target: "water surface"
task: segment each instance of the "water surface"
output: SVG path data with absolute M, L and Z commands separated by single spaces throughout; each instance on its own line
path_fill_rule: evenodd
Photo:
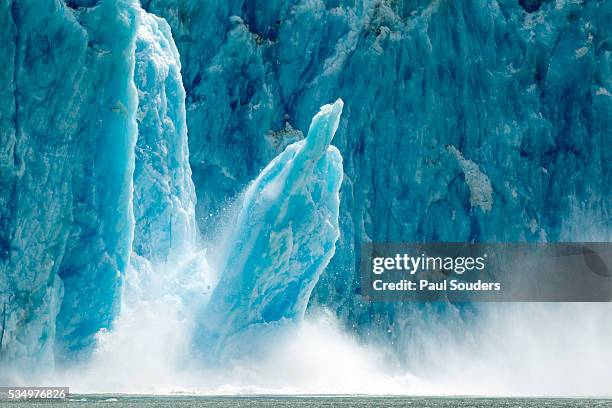
M 6 403 L 6 407 L 40 407 L 67 406 L 76 408 L 81 407 L 113 407 L 120 408 L 143 407 L 166 408 L 197 407 L 234 408 L 285 407 L 290 408 L 313 407 L 345 407 L 349 408 L 384 407 L 452 408 L 457 407 L 484 408 L 492 407 L 515 408 L 563 407 L 574 408 L 612 407 L 612 399 L 521 398 L 410 397 L 345 396 L 221 396 L 140 396 L 118 395 L 80 395 L 72 394 L 67 400 L 45 401 L 14 401 Z

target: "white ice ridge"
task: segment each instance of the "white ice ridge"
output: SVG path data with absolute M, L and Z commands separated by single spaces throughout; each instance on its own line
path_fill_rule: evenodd
M 344 102 L 339 98 L 335 103 L 323 106 L 312 121 L 306 139 L 290 145 L 265 168 L 244 194 L 242 206 L 227 244 L 228 252 L 223 263 L 222 274 L 209 302 L 199 317 L 200 326 L 196 333 L 195 343 L 212 356 L 219 358 L 229 339 L 258 325 L 288 320 L 298 320 L 303 317 L 312 289 L 334 253 L 335 244 L 339 236 L 338 218 L 339 208 L 339 190 L 343 175 L 341 154 L 330 143 L 337 129 Z

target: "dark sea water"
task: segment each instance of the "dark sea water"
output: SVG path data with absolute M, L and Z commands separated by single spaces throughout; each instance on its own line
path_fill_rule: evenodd
M 318 396 L 291 397 L 287 396 L 243 396 L 221 397 L 199 396 L 137 396 L 115 395 L 71 395 L 69 399 L 52 401 L 24 401 L 0 402 L 0 405 L 8 407 L 50 407 L 54 406 L 85 407 L 194 407 L 247 408 L 270 407 L 286 407 L 290 408 L 313 407 L 387 407 L 391 408 L 400 407 L 444 408 L 459 407 L 472 407 L 476 408 L 495 407 L 513 408 L 566 407 L 570 408 L 612 407 L 612 399 L 564 399 L 542 398 L 470 398 L 448 397 L 384 397 L 362 396 L 344 396 L 340 397 Z

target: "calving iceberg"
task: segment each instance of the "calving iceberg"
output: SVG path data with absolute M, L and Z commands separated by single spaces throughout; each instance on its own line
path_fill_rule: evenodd
M 0 14 L 8 24 L 1 30 L 5 45 L 0 54 L 8 67 L 0 71 L 7 86 L 1 90 L 0 196 L 0 365 L 21 369 L 71 362 L 90 353 L 100 332 L 111 330 L 119 313 L 124 292 L 133 300 L 169 295 L 181 297 L 198 306 L 208 300 L 214 284 L 198 251 L 195 212 L 196 197 L 189 163 L 185 101 L 179 55 L 166 21 L 144 11 L 136 0 L 69 1 L 47 0 L 42 2 L 15 0 L 0 2 Z M 337 128 L 343 105 L 341 100 L 323 107 L 312 123 L 307 139 L 291 145 L 262 172 L 245 194 L 243 206 L 227 244 L 227 260 L 218 284 L 203 315 L 202 328 L 219 342 L 257 323 L 299 318 L 303 314 L 316 281 L 331 258 L 338 235 L 339 189 L 342 179 L 342 161 L 339 151 L 329 145 Z
M 185 339 L 214 357 L 242 351 L 243 339 L 301 319 L 308 307 L 329 308 L 346 327 L 371 340 L 384 336 L 409 361 L 415 348 L 397 346 L 418 338 L 416 325 L 453 327 L 455 333 L 464 333 L 463 316 L 471 310 L 446 304 L 374 303 L 362 297 L 358 269 L 362 242 L 475 242 L 586 240 L 609 241 L 611 228 L 612 186 L 610 127 L 612 123 L 612 1 L 389 1 L 289 0 L 285 1 L 111 0 L 0 0 L 0 237 L 0 384 L 10 365 L 38 367 L 85 358 L 107 331 L 116 336 L 118 315 L 147 302 L 176 302 L 179 315 L 189 315 Z M 209 260 L 201 257 L 198 228 L 205 239 L 223 241 Z M 221 221 L 232 215 L 231 229 L 218 240 Z M 318 107 L 340 96 L 345 100 L 324 107 L 310 122 Z M 421 336 L 425 345 L 437 336 Z M 311 125 L 306 139 L 301 131 Z
M 339 99 L 333 104 L 323 106 L 313 119 L 306 138 L 290 145 L 265 168 L 244 194 L 243 203 L 227 244 L 228 250 L 223 263 L 222 274 L 209 302 L 202 313 L 195 343 L 215 358 L 222 354 L 227 343 L 232 337 L 260 324 L 298 319 L 303 316 L 312 291 L 320 275 L 334 254 L 335 243 L 339 236 L 339 190 L 342 179 L 342 159 L 338 149 L 329 145 L 337 129 L 344 102 Z
M 612 151 L 609 147 L 612 112 L 612 30 L 612 2 L 604 0 L 583 1 L 499 0 L 473 1 L 355 1 L 321 0 L 254 1 L 142 0 L 143 8 L 169 20 L 181 56 L 187 100 L 190 156 L 198 202 L 196 210 L 203 233 L 217 223 L 210 222 L 277 152 L 265 134 L 269 131 L 284 135 L 283 129 L 305 129 L 315 109 L 340 94 L 347 105 L 334 142 L 344 157 L 344 179 L 341 191 L 340 229 L 337 251 L 314 291 L 311 303 L 332 308 L 349 326 L 367 334 L 372 320 L 395 335 L 398 321 L 404 319 L 416 305 L 372 304 L 361 297 L 358 263 L 361 242 L 414 242 L 610 240 L 612 198 Z

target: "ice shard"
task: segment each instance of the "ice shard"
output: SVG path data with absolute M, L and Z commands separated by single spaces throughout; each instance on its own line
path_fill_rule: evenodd
M 323 106 L 313 119 L 306 138 L 290 145 L 265 168 L 244 194 L 242 206 L 227 244 L 228 250 L 221 277 L 200 319 L 201 325 L 195 342 L 218 355 L 229 338 L 259 324 L 299 319 L 303 316 L 311 293 L 320 275 L 333 255 L 338 237 L 339 188 L 342 180 L 342 159 L 338 150 L 330 144 L 339 122 L 344 102 L 339 99 L 333 104 Z

